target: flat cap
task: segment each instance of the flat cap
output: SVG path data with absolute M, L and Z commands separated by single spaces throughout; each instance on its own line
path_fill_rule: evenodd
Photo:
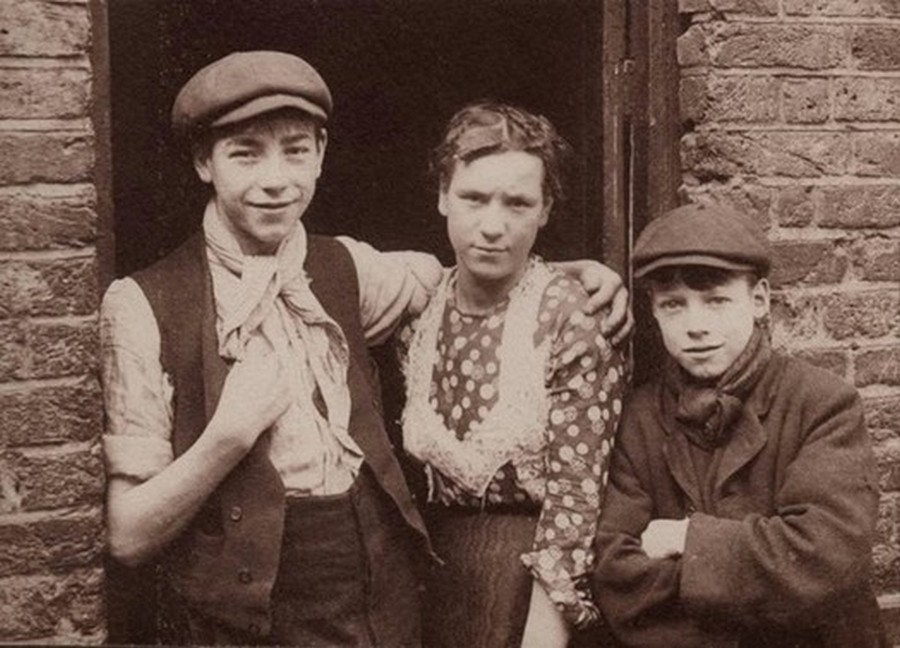
M 767 274 L 771 266 L 771 253 L 766 235 L 754 221 L 745 215 L 724 206 L 695 203 L 673 209 L 649 223 L 640 235 L 634 248 L 633 263 L 634 276 L 638 279 L 661 267 L 680 265 L 701 265 L 739 271 L 755 270 L 763 275 Z
M 182 87 L 175 100 L 172 110 L 172 127 L 180 133 L 233 123 L 284 107 L 297 108 L 324 122 L 332 112 L 332 97 L 324 80 L 310 64 L 296 56 L 278 51 L 249 51 L 232 53 L 202 68 Z

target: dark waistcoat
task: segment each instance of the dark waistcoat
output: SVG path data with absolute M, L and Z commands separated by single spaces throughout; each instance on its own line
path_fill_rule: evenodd
M 267 433 L 257 443 L 220 486 L 181 537 L 167 551 L 162 563 L 169 585 L 197 609 L 232 626 L 258 633 L 268 633 L 271 624 L 270 597 L 278 568 L 285 512 L 284 489 L 280 477 L 268 457 Z M 229 366 L 218 354 L 212 286 L 203 235 L 199 232 L 166 258 L 133 276 L 152 306 L 161 334 L 161 364 L 174 383 L 174 421 L 172 441 L 176 457 L 190 447 L 203 431 L 216 408 Z M 429 549 L 424 524 L 413 502 L 383 424 L 380 403 L 380 389 L 361 326 L 356 269 L 345 247 L 330 237 L 310 236 L 305 266 L 316 298 L 343 330 L 350 349 L 348 380 L 352 404 L 348 432 L 360 447 L 380 486 L 397 506 L 408 526 L 418 535 L 424 549 Z

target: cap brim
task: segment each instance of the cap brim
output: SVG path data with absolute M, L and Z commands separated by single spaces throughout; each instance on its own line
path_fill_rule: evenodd
M 327 121 L 327 115 L 321 107 L 302 97 L 286 94 L 276 94 L 259 97 L 241 105 L 233 110 L 229 111 L 212 121 L 210 125 L 216 127 L 231 124 L 251 118 L 264 113 L 283 108 L 296 108 L 323 122 Z
M 707 255 L 679 255 L 677 256 L 667 256 L 658 258 L 639 268 L 634 270 L 634 277 L 639 279 L 656 270 L 665 267 L 693 265 L 691 266 L 704 266 L 736 271 L 752 271 L 758 269 L 754 265 Z

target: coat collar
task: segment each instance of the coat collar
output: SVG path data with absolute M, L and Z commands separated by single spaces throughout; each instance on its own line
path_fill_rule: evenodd
M 762 376 L 750 395 L 740 416 L 735 424 L 729 441 L 714 452 L 722 454 L 712 465 L 717 465 L 712 494 L 714 500 L 718 499 L 725 483 L 760 452 L 767 442 L 767 434 L 761 423 L 770 409 L 777 391 L 777 383 L 785 360 L 780 356 L 774 353 Z M 660 411 L 659 421 L 665 433 L 663 453 L 673 478 L 693 503 L 700 504 L 700 488 L 691 458 L 688 436 L 682 431 L 683 425 L 674 418 L 675 405 L 673 397 L 660 385 Z

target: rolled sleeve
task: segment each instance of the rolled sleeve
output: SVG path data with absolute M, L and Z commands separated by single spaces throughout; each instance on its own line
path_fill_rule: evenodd
M 349 250 L 357 271 L 359 285 L 361 321 L 367 342 L 372 346 L 382 343 L 390 336 L 405 317 L 414 316 L 422 312 L 436 289 L 443 275 L 443 268 L 434 256 L 424 253 L 411 251 L 381 252 L 367 244 L 348 237 L 338 237 L 339 241 Z
M 131 278 L 114 281 L 107 291 L 101 304 L 100 321 L 102 371 L 107 428 L 103 440 L 104 455 L 108 475 L 143 481 L 158 473 L 174 460 L 171 442 L 172 420 L 172 386 L 160 363 L 160 337 L 156 321 L 151 308 L 139 286 Z

